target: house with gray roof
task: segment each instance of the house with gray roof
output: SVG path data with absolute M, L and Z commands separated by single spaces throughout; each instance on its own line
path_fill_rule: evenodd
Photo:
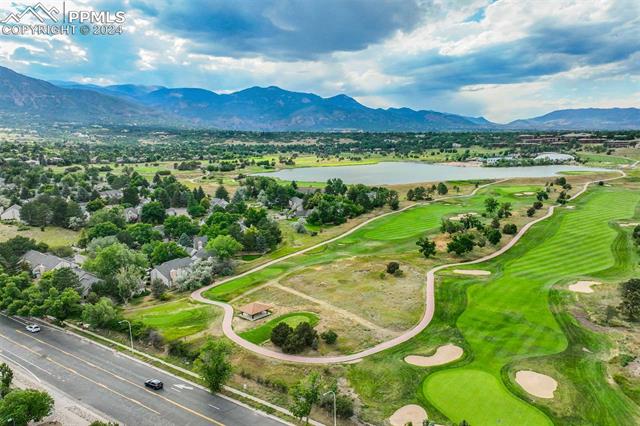
M 0 220 L 12 221 L 16 221 L 16 222 L 21 220 L 20 217 L 21 206 L 15 204 L 4 210 L 0 215 Z
M 213 198 L 210 203 L 211 209 L 215 208 L 216 207 L 221 207 L 222 209 L 226 209 L 226 208 L 229 204 L 229 202 L 223 199 L 219 198 Z
M 61 258 L 57 256 L 46 253 L 42 253 L 35 250 L 30 250 L 22 256 L 22 262 L 28 264 L 34 277 L 39 277 L 44 273 L 56 269 L 67 267 L 72 268 L 77 266 L 72 262 Z
M 190 257 L 180 258 L 171 260 L 158 265 L 151 270 L 150 276 L 151 280 L 159 280 L 169 287 L 174 286 L 177 279 L 186 276 L 195 260 Z
M 80 287 L 79 292 L 81 296 L 86 297 L 91 290 L 93 286 L 101 281 L 97 276 L 80 268 L 76 267 L 77 268 L 72 268 L 73 272 L 77 275 L 80 283 Z

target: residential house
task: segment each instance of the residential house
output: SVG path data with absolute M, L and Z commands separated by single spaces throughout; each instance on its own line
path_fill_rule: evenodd
M 210 203 L 211 210 L 212 209 L 216 207 L 219 207 L 223 209 L 227 209 L 226 208 L 229 204 L 229 202 L 223 199 L 219 198 L 213 198 Z
M 20 221 L 20 216 L 21 206 L 17 205 L 12 205 L 1 213 L 0 216 L 0 220 L 13 221 Z
M 140 212 L 141 212 L 139 208 L 129 207 L 131 208 L 125 208 L 123 213 L 125 218 L 127 222 L 136 222 L 139 220 Z
M 122 190 L 118 190 L 113 189 L 109 190 L 100 191 L 99 194 L 102 198 L 107 199 L 118 199 L 122 198 L 123 194 Z
M 186 208 L 169 208 L 165 210 L 166 216 L 189 216 L 188 212 Z
M 158 265 L 151 270 L 150 276 L 151 280 L 159 280 L 169 287 L 171 287 L 175 285 L 177 279 L 185 276 L 189 272 L 190 266 L 195 262 L 191 257 L 180 258 L 171 260 Z
M 311 213 L 311 209 L 307 210 L 303 208 L 304 199 L 297 197 L 292 197 L 289 201 L 289 209 L 288 214 L 287 212 L 288 217 L 306 217 Z
M 22 256 L 22 261 L 27 264 L 28 264 L 31 269 L 32 274 L 36 277 L 40 277 L 44 273 L 52 270 L 66 267 L 71 268 L 77 266 L 72 262 L 61 258 L 57 256 L 46 253 L 42 253 L 35 250 L 30 250 Z
M 99 283 L 101 280 L 96 276 L 91 273 L 84 270 L 78 267 L 72 268 L 73 272 L 77 275 L 80 283 L 80 287 L 79 292 L 81 296 L 86 297 L 92 289 L 93 285 Z

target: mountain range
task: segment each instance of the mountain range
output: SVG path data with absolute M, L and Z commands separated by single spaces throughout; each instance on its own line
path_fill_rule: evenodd
M 582 109 L 560 110 L 537 117 L 500 124 L 491 122 L 482 117 L 472 117 L 427 110 L 415 110 L 408 108 L 370 108 L 343 94 L 326 98 L 310 93 L 293 92 L 276 87 L 254 87 L 227 94 L 219 94 L 209 90 L 197 88 L 173 88 L 128 84 L 103 86 L 62 81 L 47 82 L 23 75 L 0 66 L 0 122 L 9 123 L 37 122 L 45 124 L 53 122 L 72 122 L 83 124 L 172 125 L 170 126 L 262 131 L 453 131 L 476 130 L 613 130 L 640 129 L 640 108 Z

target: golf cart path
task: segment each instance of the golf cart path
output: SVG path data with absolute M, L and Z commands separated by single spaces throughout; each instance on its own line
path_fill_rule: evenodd
M 428 326 L 432 319 L 435 311 L 435 274 L 444 269 L 457 266 L 469 265 L 481 263 L 499 256 L 512 248 L 532 226 L 552 216 L 557 205 L 551 205 L 545 215 L 526 224 L 519 231 L 507 244 L 498 250 L 488 255 L 471 261 L 440 265 L 429 270 L 426 277 L 425 310 L 421 319 L 414 327 L 391 339 L 354 354 L 333 356 L 311 356 L 284 354 L 249 342 L 241 337 L 233 330 L 232 323 L 234 312 L 232 306 L 227 303 L 211 300 L 203 296 L 203 293 L 212 288 L 263 269 L 293 257 L 313 250 L 336 241 L 352 233 L 374 221 L 386 216 L 410 209 L 419 204 L 413 204 L 396 211 L 386 213 L 366 221 L 340 235 L 299 251 L 268 262 L 245 272 L 194 291 L 191 296 L 195 300 L 220 307 L 224 309 L 223 328 L 223 333 L 235 343 L 257 354 L 283 361 L 310 364 L 324 364 L 351 363 L 401 344 L 411 339 L 420 333 Z M 626 177 L 626 172 L 617 169 L 621 176 L 586 182 L 581 190 L 568 199 L 572 200 L 583 194 L 591 184 L 601 181 L 609 181 Z M 481 189 L 490 185 L 503 182 L 508 179 L 505 179 L 480 186 L 467 195 L 444 197 L 433 201 L 441 201 L 447 199 L 473 196 Z M 629 168 L 637 166 L 637 161 Z

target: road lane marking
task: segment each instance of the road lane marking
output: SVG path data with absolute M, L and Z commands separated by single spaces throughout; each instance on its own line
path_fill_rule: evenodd
M 117 391 L 80 373 L 73 369 L 49 357 L 46 357 L 46 360 L 88 381 L 113 393 L 142 407 L 160 416 L 162 414 L 144 404 Z M 1 337 L 38 356 L 41 357 L 41 354 L 14 340 L 0 333 L 0 337 Z M 24 334 L 23 332 L 18 331 L 19 333 Z
M 76 359 L 94 368 L 141 389 L 154 396 L 162 399 L 194 415 L 211 422 L 219 426 L 226 426 L 223 424 L 216 420 L 196 411 L 162 395 L 149 390 L 145 387 L 129 380 L 121 376 L 80 357 L 74 354 L 68 352 L 60 348 L 34 336 L 25 333 L 17 329 L 16 332 L 25 336 L 31 338 L 64 354 L 68 356 Z
M 220 410 L 220 408 L 211 404 L 208 404 L 208 406 L 213 408 L 217 410 Z
M 36 365 L 25 359 L 7 350 L 0 350 L 0 356 L 10 362 L 20 367 L 34 378 L 41 384 L 40 378 L 36 376 L 33 372 L 19 362 L 5 355 L 5 353 L 11 354 L 11 355 L 28 364 L 35 368 L 37 368 L 50 375 L 52 374 Z

